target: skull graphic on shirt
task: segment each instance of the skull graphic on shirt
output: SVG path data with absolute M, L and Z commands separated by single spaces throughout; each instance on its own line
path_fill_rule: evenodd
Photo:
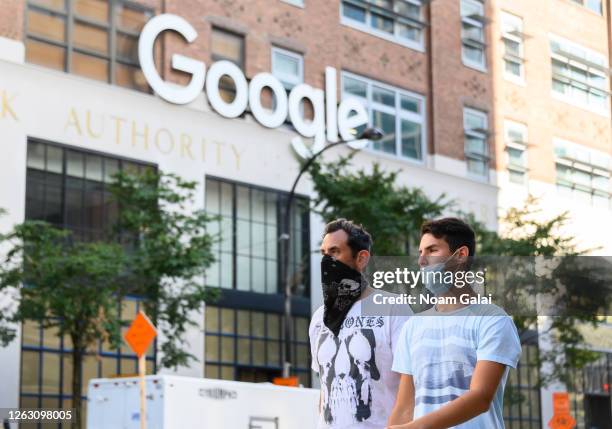
M 372 394 L 372 381 L 380 379 L 380 374 L 376 364 L 375 354 L 376 340 L 372 329 L 354 329 L 345 334 L 341 331 L 338 338 L 325 327 L 321 332 L 318 343 L 317 360 L 319 365 L 321 381 L 323 415 L 326 423 L 340 426 L 365 421 L 371 416 Z

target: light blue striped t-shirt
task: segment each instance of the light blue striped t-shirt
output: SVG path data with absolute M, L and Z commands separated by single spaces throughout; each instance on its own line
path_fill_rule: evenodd
M 411 318 L 406 322 L 400 334 L 392 369 L 397 372 L 412 375 L 415 387 L 415 400 L 414 419 L 421 417 L 434 411 L 468 391 L 477 360 L 493 361 L 515 368 L 522 352 L 516 328 L 511 318 L 499 307 L 489 304 L 474 304 L 452 312 L 438 312 L 433 308 Z M 507 367 L 488 411 L 454 428 L 459 429 L 503 429 L 503 395 L 508 372 Z

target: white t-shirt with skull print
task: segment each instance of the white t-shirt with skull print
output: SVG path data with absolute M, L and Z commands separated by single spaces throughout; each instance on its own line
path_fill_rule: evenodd
M 362 300 L 353 304 L 344 321 L 337 337 L 323 323 L 323 305 L 314 312 L 309 330 L 312 359 L 312 370 L 319 374 L 321 388 L 322 408 L 317 429 L 342 429 L 346 428 L 383 429 L 394 404 L 399 383 L 399 375 L 391 370 L 394 352 L 403 325 L 409 317 L 400 315 L 382 316 L 374 316 L 362 315 Z M 371 299 L 372 295 L 362 298 Z M 408 309 L 408 314 L 413 313 Z

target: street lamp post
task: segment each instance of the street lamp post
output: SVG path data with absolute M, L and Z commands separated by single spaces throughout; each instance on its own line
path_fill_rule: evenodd
M 353 140 L 343 140 L 326 145 L 324 148 L 313 154 L 306 160 L 294 181 L 291 189 L 287 197 L 282 224 L 282 232 L 279 238 L 282 247 L 281 256 L 282 260 L 281 269 L 281 279 L 283 279 L 284 285 L 284 342 L 283 377 L 289 377 L 290 373 L 292 356 L 291 349 L 292 327 L 291 307 L 292 291 L 289 266 L 290 256 L 290 239 L 291 211 L 297 185 L 302 176 L 322 153 L 333 147 L 364 139 L 374 141 L 380 140 L 384 135 L 378 128 L 367 128 Z

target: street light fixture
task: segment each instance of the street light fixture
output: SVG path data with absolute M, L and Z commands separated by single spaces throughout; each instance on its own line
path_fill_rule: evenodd
M 322 149 L 310 156 L 302 166 L 297 176 L 287 197 L 282 226 L 282 232 L 279 239 L 282 245 L 282 251 L 281 255 L 282 261 L 281 279 L 283 279 L 284 285 L 284 342 L 283 377 L 289 377 L 291 366 L 291 339 L 292 335 L 291 302 L 292 297 L 291 282 L 289 277 L 290 229 L 292 204 L 295 194 L 295 190 L 300 179 L 318 157 L 324 152 L 333 147 L 354 142 L 357 140 L 363 140 L 378 141 L 384 137 L 383 132 L 377 128 L 367 128 L 353 140 L 342 140 L 327 145 Z

